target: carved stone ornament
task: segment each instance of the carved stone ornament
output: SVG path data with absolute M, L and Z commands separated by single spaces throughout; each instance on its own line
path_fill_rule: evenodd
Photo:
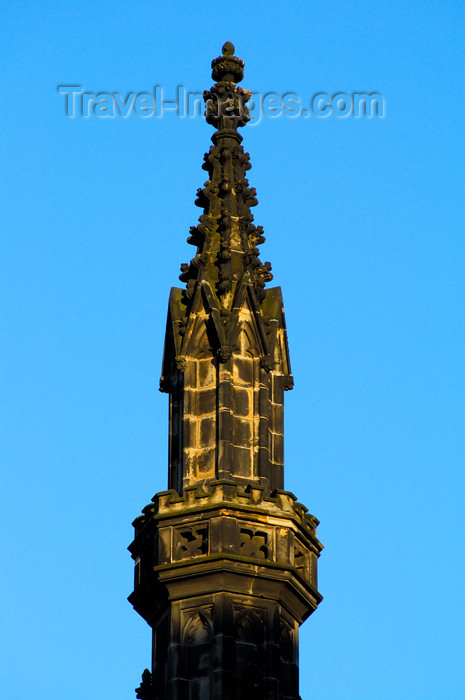
M 207 554 L 208 550 L 207 529 L 206 527 L 194 528 L 185 528 L 176 531 L 177 539 L 175 546 L 179 555 L 179 558 L 189 558 Z
M 227 346 L 221 346 L 218 350 L 218 357 L 220 361 L 221 362 L 225 362 L 230 358 L 231 354 L 231 349 Z
M 294 386 L 294 379 L 292 375 L 288 375 L 284 376 L 284 389 L 285 391 L 292 390 Z
M 140 686 L 136 690 L 136 698 L 139 700 L 155 700 L 155 690 L 152 684 L 152 676 L 151 672 L 146 668 L 142 674 L 142 681 Z
M 175 364 L 177 369 L 182 373 L 186 371 L 187 367 L 187 357 L 183 355 L 177 355 L 175 359 Z

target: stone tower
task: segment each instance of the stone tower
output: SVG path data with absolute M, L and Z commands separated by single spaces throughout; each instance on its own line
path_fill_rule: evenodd
M 317 560 L 322 547 L 316 536 L 317 521 L 283 486 L 283 392 L 293 388 L 281 290 L 264 286 L 272 279 L 270 263 L 260 261 L 258 246 L 265 241 L 261 227 L 254 225 L 251 208 L 258 203 L 245 175 L 251 166 L 237 129 L 247 124 L 250 92 L 237 85 L 243 78 L 244 62 L 234 55 L 234 46 L 227 41 L 221 56 L 212 61 L 214 87 L 204 93 L 207 122 L 216 129 L 202 168 L 209 174 L 204 187 L 198 190 L 196 203 L 203 211 L 187 241 L 197 248 L 194 258 L 181 266 L 183 289 L 171 289 L 160 390 L 169 394 L 169 490 L 158 493 L 135 521 L 135 538 L 129 548 L 135 563 L 135 583 L 129 601 L 152 628 L 152 671 L 145 670 L 136 697 L 145 700 L 298 700 L 298 627 L 315 609 L 322 598 L 317 590 Z

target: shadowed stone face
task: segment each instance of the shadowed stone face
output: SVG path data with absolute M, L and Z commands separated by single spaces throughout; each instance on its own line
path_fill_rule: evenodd
M 284 417 L 284 391 L 293 387 L 281 289 L 264 287 L 272 278 L 270 264 L 260 262 L 258 247 L 265 241 L 261 227 L 255 227 L 250 209 L 258 203 L 245 175 L 251 166 L 237 129 L 248 122 L 247 101 L 251 94 L 237 85 L 243 76 L 244 63 L 234 55 L 234 47 L 227 41 L 222 56 L 212 62 L 214 85 L 205 95 L 207 121 L 217 129 L 202 167 L 209 173 L 204 188 L 198 190 L 196 204 L 204 210 L 197 226 L 191 228 L 188 242 L 197 248 L 194 258 L 180 267 L 185 288 L 171 289 L 160 390 L 169 393 L 169 491 L 158 493 L 135 521 L 135 539 L 129 548 L 135 561 L 135 586 L 129 600 L 153 629 L 152 671 L 145 670 L 136 697 L 150 700 L 298 700 L 298 627 L 322 601 L 317 589 L 317 561 L 322 547 L 316 536 L 317 521 L 284 487 L 283 423 Z M 228 100 L 233 109 L 225 111 L 222 106 Z

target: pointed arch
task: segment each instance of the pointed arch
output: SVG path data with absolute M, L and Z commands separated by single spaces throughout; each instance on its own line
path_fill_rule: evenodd
M 287 625 L 286 626 L 283 622 L 280 629 L 279 646 L 280 657 L 281 661 L 288 662 L 292 661 L 293 653 L 293 644 L 292 639 L 291 632 Z
M 253 357 L 257 356 L 257 352 L 256 339 L 253 330 L 249 324 L 244 322 L 240 326 L 235 342 L 233 353 L 243 356 L 249 356 Z
M 213 637 L 212 629 L 210 624 L 206 617 L 201 612 L 197 612 L 190 616 L 184 627 L 183 638 L 183 643 L 189 646 L 210 643 Z
M 264 633 L 263 624 L 260 618 L 254 611 L 247 610 L 239 614 L 236 623 L 236 637 L 238 641 L 253 644 L 262 644 L 264 641 Z
M 253 347 L 255 356 L 268 354 L 268 347 L 263 326 L 263 321 L 261 312 L 257 305 L 252 292 L 248 284 L 243 281 L 239 286 L 233 306 L 228 332 L 228 341 L 231 347 L 236 348 L 238 343 L 238 337 L 243 328 L 247 327 L 247 333 L 251 340 L 251 347 Z
M 204 315 L 199 315 L 195 320 L 190 330 L 190 335 L 186 350 L 186 354 L 191 357 L 199 358 L 200 357 L 209 357 L 213 356 L 212 339 L 209 330 L 208 318 Z

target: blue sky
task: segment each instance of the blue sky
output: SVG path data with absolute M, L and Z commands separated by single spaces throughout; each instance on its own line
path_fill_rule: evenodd
M 273 262 L 274 282 L 283 287 L 295 389 L 286 395 L 286 485 L 321 521 L 320 589 L 325 599 L 301 632 L 301 693 L 303 700 L 457 700 L 464 696 L 464 489 L 463 438 L 464 270 L 463 7 L 460 2 L 256 2 L 216 5 L 205 2 L 23 2 L 5 0 L 0 11 L 3 58 L 0 118 L 3 146 L 1 271 L 2 332 L 2 627 L 7 631 L 0 662 L 2 696 L 7 700 L 127 700 L 150 659 L 150 630 L 125 600 L 132 586 L 132 566 L 126 547 L 132 539 L 131 523 L 155 492 L 167 487 L 167 398 L 157 392 L 169 288 L 178 285 L 179 265 L 194 253 L 185 240 L 200 212 L 194 205 L 195 191 L 206 180 L 201 165 L 213 129 L 197 118 L 67 119 L 57 85 L 78 84 L 88 91 L 151 91 L 156 83 L 173 94 L 178 83 L 199 91 L 211 86 L 210 63 L 229 39 L 246 63 L 244 86 L 254 91 L 293 92 L 308 98 L 318 92 L 381 92 L 387 101 L 384 119 L 267 119 L 242 131 L 253 165 L 249 180 L 259 195 L 254 219 L 266 229 L 261 259 Z

